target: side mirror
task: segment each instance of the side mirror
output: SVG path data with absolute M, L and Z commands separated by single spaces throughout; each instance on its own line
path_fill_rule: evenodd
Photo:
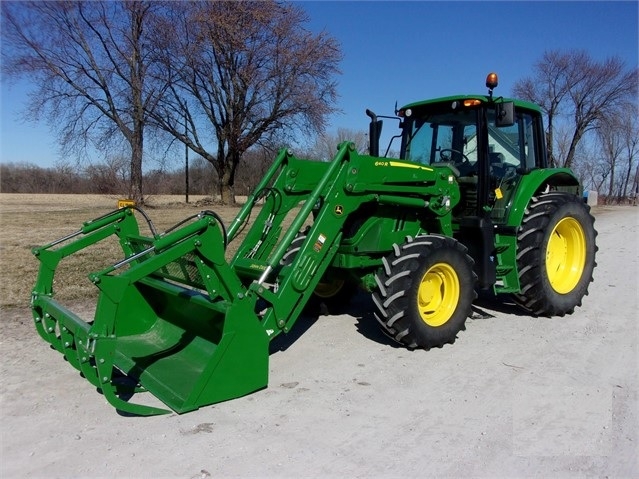
M 506 102 L 504 103 L 496 103 L 496 119 L 495 123 L 497 127 L 504 127 L 511 126 L 515 124 L 515 119 L 514 102 Z

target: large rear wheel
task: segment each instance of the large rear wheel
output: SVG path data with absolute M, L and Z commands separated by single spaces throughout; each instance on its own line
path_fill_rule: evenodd
M 587 205 L 577 196 L 565 193 L 554 192 L 541 195 L 532 199 L 525 213 L 518 237 L 517 260 L 521 292 L 513 297 L 523 307 L 536 315 L 549 316 L 571 314 L 576 307 L 581 305 L 583 297 L 587 295 L 589 283 L 593 281 L 592 273 L 596 265 L 595 258 L 596 251 L 594 221 Z
M 454 342 L 459 331 L 465 329 L 465 321 L 471 314 L 471 307 L 476 295 L 474 288 L 477 277 L 473 271 L 473 261 L 462 244 L 452 238 L 430 235 L 410 238 L 403 245 L 395 245 L 393 252 L 383 260 L 383 266 L 375 276 L 377 287 L 373 294 L 373 299 L 377 310 L 375 315 L 387 334 L 399 342 L 411 348 L 421 347 L 427 349 Z

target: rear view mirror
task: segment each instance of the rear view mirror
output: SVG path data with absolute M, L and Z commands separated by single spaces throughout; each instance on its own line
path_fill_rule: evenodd
M 515 121 L 514 102 L 507 102 L 505 103 L 496 103 L 496 121 L 495 123 L 497 127 L 505 127 L 514 125 Z

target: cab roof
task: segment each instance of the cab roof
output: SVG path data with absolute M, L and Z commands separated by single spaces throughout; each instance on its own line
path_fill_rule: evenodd
M 412 108 L 412 109 L 439 103 L 451 103 L 454 101 L 462 101 L 472 99 L 476 99 L 484 103 L 488 104 L 492 102 L 497 103 L 502 103 L 513 102 L 517 108 L 519 107 L 537 112 L 541 114 L 542 112 L 541 108 L 537 105 L 531 102 L 516 99 L 500 97 L 494 97 L 492 98 L 486 95 L 456 95 L 454 96 L 442 97 L 410 103 L 400 108 L 400 111 Z

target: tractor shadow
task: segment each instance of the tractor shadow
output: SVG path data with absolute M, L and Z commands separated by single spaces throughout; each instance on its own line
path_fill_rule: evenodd
M 303 313 L 297 320 L 293 328 L 287 333 L 283 333 L 274 338 L 269 345 L 269 355 L 285 351 L 291 346 L 315 324 L 319 318 L 319 314 L 313 314 Z
M 385 335 L 380 325 L 375 318 L 373 313 L 374 307 L 370 294 L 365 292 L 358 292 L 346 306 L 340 311 L 339 315 L 348 315 L 355 319 L 355 323 L 358 333 L 370 340 L 374 341 L 380 344 L 386 345 L 398 348 L 402 347 L 391 338 Z M 326 310 L 325 306 L 321 304 L 314 304 L 306 309 L 296 322 L 294 326 L 289 333 L 279 335 L 271 341 L 269 349 L 270 354 L 286 351 L 290 347 L 302 336 L 310 330 L 317 321 L 321 320 L 329 314 Z
M 512 297 L 508 294 L 500 294 L 496 295 L 488 291 L 480 291 L 472 306 L 473 314 L 470 319 L 490 319 L 496 317 L 494 313 L 523 317 L 530 317 L 530 313 L 527 312 L 513 301 Z
M 370 294 L 360 290 L 343 309 L 340 313 L 354 318 L 357 332 L 366 338 L 379 344 L 403 350 L 405 346 L 398 343 L 386 334 L 384 329 L 374 316 L 375 307 Z M 496 314 L 504 314 L 522 317 L 530 315 L 517 305 L 508 294 L 495 295 L 490 292 L 479 292 L 478 296 L 472 306 L 472 314 L 468 320 L 488 320 L 496 318 Z M 327 312 L 323 310 L 323 305 L 318 305 L 307 308 L 297 321 L 291 331 L 285 334 L 281 334 L 271 341 L 269 350 L 270 354 L 285 351 L 296 342 L 299 338 L 310 330 L 316 322 L 326 316 Z
M 366 338 L 379 344 L 399 349 L 404 349 L 405 347 L 386 334 L 384 329 L 375 317 L 374 313 L 375 307 L 370 293 L 361 291 L 356 294 L 350 303 L 346 314 L 353 316 L 356 321 L 357 332 Z
M 392 338 L 386 334 L 384 329 L 377 320 L 374 314 L 375 306 L 369 293 L 361 292 L 353 298 L 346 313 L 355 317 L 357 330 L 362 336 L 377 343 L 399 349 L 405 349 L 404 345 L 399 344 Z M 530 315 L 514 302 L 509 294 L 495 295 L 491 292 L 479 292 L 478 296 L 472 306 L 472 314 L 467 320 L 488 320 L 496 318 L 498 314 L 511 315 L 521 317 L 529 317 Z

